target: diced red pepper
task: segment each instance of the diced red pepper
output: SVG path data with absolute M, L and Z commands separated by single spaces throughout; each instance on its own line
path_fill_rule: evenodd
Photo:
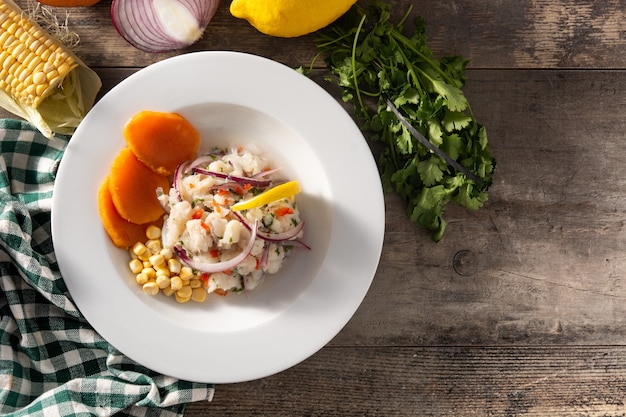
M 205 212 L 201 209 L 196 209 L 192 214 L 192 218 L 195 219 L 201 219 L 204 213 Z
M 201 275 L 201 279 L 203 283 L 203 288 L 208 288 L 209 284 L 209 275 L 208 273 L 204 273 Z
M 213 291 L 216 294 L 221 296 L 225 296 L 229 293 L 227 291 L 218 288 Z
M 216 249 L 211 249 L 210 251 L 210 255 L 214 258 L 218 258 L 219 256 L 219 251 Z
M 292 208 L 287 206 L 283 206 L 285 207 L 281 207 L 276 210 L 275 211 L 276 216 L 283 216 L 289 214 L 293 214 L 294 212 Z

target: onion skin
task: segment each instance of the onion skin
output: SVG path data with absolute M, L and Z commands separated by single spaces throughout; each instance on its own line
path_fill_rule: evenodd
M 122 38 L 136 48 L 145 52 L 159 53 L 182 49 L 196 42 L 200 37 L 186 40 L 176 39 L 168 30 L 165 24 L 159 17 L 156 7 L 156 0 L 113 0 L 111 4 L 111 17 L 113 25 Z M 186 9 L 196 21 L 201 36 L 217 11 L 220 0 L 171 0 L 172 3 L 177 3 Z

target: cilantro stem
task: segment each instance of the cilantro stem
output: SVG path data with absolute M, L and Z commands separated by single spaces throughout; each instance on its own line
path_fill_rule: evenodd
M 323 43 L 318 44 L 318 48 L 323 49 L 333 45 L 339 43 L 348 38 L 351 36 L 351 33 L 346 33 L 342 35 L 341 35 L 337 38 L 324 37 L 321 39 L 329 39 L 329 40 Z M 336 30 L 335 33 L 339 34 Z
M 358 101 L 361 108 L 361 111 L 366 112 L 365 106 L 362 100 L 361 94 L 358 82 L 356 67 L 356 51 L 358 43 L 358 39 L 367 16 L 363 15 L 356 30 L 353 43 L 351 55 L 352 74 L 353 78 L 354 86 Z
M 392 33 L 389 39 L 396 49 L 398 54 L 402 59 L 403 62 L 407 69 L 408 74 L 413 80 L 414 86 L 417 88 L 421 95 L 423 95 L 424 91 L 421 85 L 420 81 L 416 72 L 416 68 L 411 62 L 405 53 L 397 42 L 394 38 Z
M 408 18 L 413 8 L 413 7 L 412 3 L 408 8 L 404 15 L 396 26 L 399 29 L 397 30 L 401 30 L 405 22 Z
M 390 32 L 391 36 L 401 43 L 418 56 L 433 69 L 439 74 L 440 74 L 445 81 L 451 85 L 456 86 L 455 82 L 446 72 L 441 69 L 441 67 L 425 54 L 417 48 L 413 44 L 409 39 L 397 30 L 395 30 Z M 467 109 L 473 121 L 475 121 L 474 115 L 470 105 L 467 102 Z M 423 70 L 419 69 L 420 72 L 431 81 L 435 80 Z M 401 48 L 398 49 L 401 51 Z

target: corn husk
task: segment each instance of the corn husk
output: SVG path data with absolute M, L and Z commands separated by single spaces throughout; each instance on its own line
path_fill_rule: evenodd
M 93 105 L 102 85 L 99 76 L 79 59 L 74 53 L 32 19 L 11 0 L 0 0 L 0 107 L 30 122 L 39 129 L 44 136 L 51 137 L 55 134 L 71 135 Z M 28 56 L 31 51 L 35 54 Z

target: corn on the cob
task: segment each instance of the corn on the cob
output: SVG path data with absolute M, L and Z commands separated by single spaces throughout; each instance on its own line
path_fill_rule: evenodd
M 99 77 L 58 41 L 52 37 L 34 21 L 30 20 L 23 10 L 10 0 L 0 0 L 0 105 L 13 113 L 23 117 L 37 126 L 45 136 L 51 137 L 54 132 L 65 134 L 70 134 L 90 108 L 101 85 Z M 53 103 L 47 104 L 46 100 L 55 95 Z M 53 94 L 62 91 L 61 95 Z
M 3 1 L 0 5 L 0 44 L 2 48 L 0 55 L 1 68 L 0 73 L 0 88 L 11 94 L 26 104 L 34 107 L 38 107 L 46 95 L 53 89 L 57 88 L 60 82 L 77 64 L 73 57 L 60 45 L 55 42 L 45 31 L 24 17 Z

